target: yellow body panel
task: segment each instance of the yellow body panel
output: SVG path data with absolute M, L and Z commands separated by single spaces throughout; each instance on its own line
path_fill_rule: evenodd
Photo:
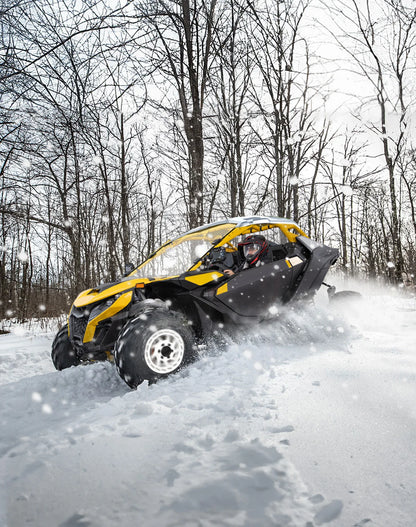
M 153 283 L 159 281 L 163 281 L 179 277 L 178 276 L 173 276 L 157 278 L 150 280 L 147 278 L 138 278 L 119 282 L 113 286 L 100 292 L 95 289 L 91 289 L 81 292 L 75 300 L 73 305 L 78 308 L 103 300 L 107 298 L 131 289 L 135 288 L 137 284 L 144 284 Z
M 226 284 L 221 285 L 217 290 L 216 294 L 219 295 L 228 292 L 228 283 L 224 283 Z
M 102 320 L 109 318 L 113 316 L 120 311 L 129 304 L 132 298 L 133 291 L 130 290 L 119 297 L 114 303 L 92 320 L 88 323 L 83 340 L 84 343 L 90 342 L 94 337 L 95 332 L 97 324 Z
M 187 277 L 185 277 L 185 281 L 186 280 L 197 285 L 204 285 L 212 281 L 216 281 L 217 280 L 223 276 L 224 275 L 218 272 L 210 272 L 208 273 L 204 273 L 199 275 L 195 275 Z

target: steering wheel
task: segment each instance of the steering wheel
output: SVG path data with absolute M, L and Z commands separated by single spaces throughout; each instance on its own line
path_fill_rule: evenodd
M 231 267 L 230 266 L 225 264 L 225 262 L 218 262 L 209 266 L 208 270 L 212 271 L 215 270 L 221 272 L 223 275 L 225 270 L 231 270 L 235 272 L 235 271 L 237 268 L 236 264 Z
M 219 247 L 215 247 L 212 249 L 210 251 L 204 259 L 204 264 L 206 269 L 213 270 L 217 270 L 220 272 L 224 273 L 225 270 L 229 269 L 235 271 L 237 268 L 237 266 L 232 252 L 227 252 L 224 246 Z

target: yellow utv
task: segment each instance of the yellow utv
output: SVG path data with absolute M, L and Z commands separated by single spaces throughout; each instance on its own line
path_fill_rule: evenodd
M 339 251 L 311 240 L 293 220 L 276 217 L 255 216 L 228 219 L 199 227 L 163 245 L 145 261 L 118 282 L 103 284 L 80 293 L 71 307 L 67 324 L 58 333 L 52 345 L 52 361 L 58 370 L 98 360 L 114 360 L 118 373 L 130 387 L 135 388 L 145 380 L 152 382 L 177 371 L 197 358 L 199 344 L 229 328 L 263 320 L 270 317 L 271 307 L 312 297 L 321 286 L 330 267 L 338 259 Z M 255 265 L 247 265 L 248 254 L 243 254 L 253 239 L 260 240 L 262 256 Z

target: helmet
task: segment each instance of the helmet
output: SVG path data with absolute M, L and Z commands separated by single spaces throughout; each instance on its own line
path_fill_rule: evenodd
M 250 266 L 254 266 L 259 260 L 262 255 L 266 252 L 268 248 L 268 244 L 264 236 L 260 235 L 251 235 L 246 237 L 243 241 L 238 244 L 239 250 L 243 252 L 245 259 Z

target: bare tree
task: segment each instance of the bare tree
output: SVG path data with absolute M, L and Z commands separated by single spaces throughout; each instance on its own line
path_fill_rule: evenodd
M 327 124 L 318 122 L 315 118 L 314 99 L 319 99 L 322 105 L 325 99 L 312 84 L 311 70 L 312 62 L 307 41 L 301 35 L 301 25 L 310 1 L 295 2 L 291 0 L 276 3 L 248 2 L 251 19 L 251 56 L 255 64 L 255 70 L 259 75 L 251 75 L 251 97 L 262 120 L 261 125 L 253 124 L 262 152 L 265 176 L 264 191 L 259 200 L 260 204 L 266 204 L 267 197 L 271 196 L 278 215 L 299 218 L 299 186 L 301 182 L 301 176 L 313 159 L 318 159 L 316 152 L 320 148 L 317 144 Z
M 212 114 L 209 118 L 213 139 L 214 159 L 220 170 L 224 174 L 227 202 L 220 205 L 225 214 L 233 216 L 245 214 L 246 204 L 246 194 L 249 188 L 251 177 L 257 164 L 256 159 L 255 135 L 249 124 L 251 111 L 254 107 L 253 102 L 249 100 L 250 78 L 252 74 L 253 66 L 249 53 L 250 48 L 249 43 L 250 38 L 247 13 L 247 6 L 231 0 L 225 4 L 221 19 L 222 23 L 214 35 L 214 46 L 216 58 L 215 68 L 212 68 L 210 79 L 213 95 L 210 102 L 212 109 Z
M 153 29 L 151 40 L 148 44 L 148 57 L 150 64 L 150 70 L 154 79 L 167 79 L 174 90 L 180 106 L 184 130 L 187 142 L 189 170 L 188 195 L 188 221 L 191 228 L 204 222 L 204 172 L 204 152 L 203 117 L 209 72 L 213 58 L 212 53 L 213 33 L 219 21 L 217 10 L 217 0 L 204 1 L 200 0 L 157 0 L 136 5 L 139 17 L 146 20 Z
M 338 25 L 339 33 L 332 32 L 337 42 L 355 66 L 356 70 L 368 83 L 372 91 L 372 96 L 364 102 L 371 104 L 377 103 L 379 114 L 378 121 L 366 126 L 381 142 L 384 166 L 387 173 L 390 202 L 389 243 L 392 248 L 392 258 L 394 262 L 394 278 L 401 281 L 404 265 L 400 223 L 400 193 L 397 187 L 400 176 L 400 160 L 406 153 L 406 131 L 409 111 L 412 95 L 407 87 L 410 70 L 410 60 L 416 44 L 416 12 L 401 0 L 380 0 L 363 4 L 353 0 L 349 5 L 333 5 L 330 10 L 334 15 L 334 22 Z M 389 117 L 397 115 L 396 123 Z M 344 26 L 348 26 L 348 32 L 344 33 Z

